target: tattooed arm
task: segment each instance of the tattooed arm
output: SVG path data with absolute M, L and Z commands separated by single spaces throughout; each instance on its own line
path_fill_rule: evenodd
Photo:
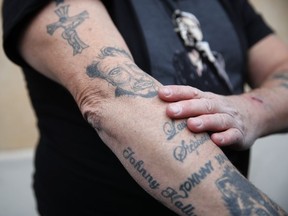
M 266 135 L 275 132 L 284 131 L 288 132 L 288 111 L 287 107 L 288 101 L 288 44 L 285 44 L 280 38 L 275 35 L 270 35 L 259 42 L 250 49 L 248 61 L 249 77 L 249 82 L 253 90 L 247 94 L 252 99 L 256 102 L 260 103 L 259 112 L 260 120 L 259 125 L 265 125 L 261 129 L 260 136 Z
M 73 96 L 83 115 L 94 128 L 106 144 L 114 153 L 131 175 L 149 194 L 180 215 L 248 215 L 253 213 L 284 215 L 283 211 L 242 177 L 214 144 L 206 133 L 200 134 L 194 134 L 187 130 L 185 120 L 172 121 L 165 115 L 165 104 L 158 99 L 157 90 L 161 85 L 136 66 L 123 39 L 111 21 L 105 9 L 100 1 L 91 0 L 50 2 L 30 23 L 24 33 L 21 43 L 21 52 L 25 60 L 33 67 L 41 73 L 64 86 Z

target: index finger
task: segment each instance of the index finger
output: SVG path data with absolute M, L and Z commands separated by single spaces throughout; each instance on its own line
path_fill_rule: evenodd
M 178 101 L 198 98 L 202 97 L 204 92 L 200 91 L 200 90 L 190 86 L 178 85 L 166 85 L 168 86 L 163 86 L 159 88 L 158 93 L 159 98 L 165 101 L 170 102 L 174 102 Z

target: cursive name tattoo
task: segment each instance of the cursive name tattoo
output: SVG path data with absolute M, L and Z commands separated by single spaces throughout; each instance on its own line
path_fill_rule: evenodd
M 216 181 L 216 185 L 218 189 L 222 194 L 222 198 L 224 202 L 226 207 L 229 211 L 231 215 L 264 215 L 287 215 L 276 204 L 267 197 L 259 192 L 257 188 L 250 183 L 233 168 L 229 166 L 226 166 L 224 172 L 223 176 Z
M 224 163 L 229 161 L 227 157 L 223 154 L 222 153 L 217 155 L 216 154 L 215 158 L 220 166 L 222 166 L 224 164 L 226 164 Z
M 197 154 L 195 155 L 199 155 L 198 148 L 202 145 L 211 138 L 209 136 L 205 134 L 206 135 L 203 135 L 199 138 L 198 138 L 194 135 L 195 140 L 194 138 L 193 140 L 191 139 L 187 142 L 184 140 L 182 140 L 180 145 L 174 148 L 173 155 L 176 160 L 182 162 L 186 159 L 188 155 L 193 153 L 194 152 Z
M 156 97 L 158 88 L 154 80 L 144 72 L 134 63 L 132 58 L 128 52 L 123 49 L 118 48 L 114 47 L 104 47 L 96 58 L 86 69 L 86 73 L 89 77 L 93 79 L 98 78 L 102 79 L 106 81 L 111 85 L 115 87 L 115 97 L 126 96 L 131 96 L 135 97 L 137 96 L 145 98 L 149 98 Z
M 165 198 L 170 199 L 171 203 L 176 207 L 182 212 L 186 215 L 191 216 L 196 216 L 195 212 L 194 214 L 195 208 L 191 203 L 187 204 L 185 204 L 185 200 L 182 199 L 188 198 L 178 194 L 178 192 L 176 190 L 170 187 L 168 187 L 160 193 Z
M 180 132 L 186 128 L 187 128 L 187 125 L 186 121 L 182 121 L 179 123 L 175 123 L 175 120 L 171 120 L 173 121 L 167 121 L 163 126 L 163 130 L 166 136 L 167 136 L 167 140 L 171 140 L 172 139 Z
M 160 185 L 150 173 L 144 167 L 145 163 L 141 160 L 137 160 L 135 157 L 135 152 L 129 147 L 123 151 L 123 156 L 133 167 L 147 182 L 150 188 L 153 189 L 158 189 Z
M 77 15 L 70 17 L 68 16 L 69 5 L 63 5 L 58 8 L 55 12 L 59 19 L 57 22 L 47 25 L 47 32 L 49 35 L 53 35 L 56 30 L 59 29 L 63 29 L 62 38 L 66 40 L 68 43 L 73 49 L 73 55 L 77 54 L 82 53 L 83 49 L 90 47 L 86 44 L 80 39 L 76 30 L 77 27 L 83 23 L 85 19 L 89 18 L 89 15 L 87 11 L 84 11 Z M 64 1 L 56 1 L 57 5 L 63 2 Z
M 179 188 L 179 191 L 182 192 L 182 193 L 184 197 L 188 197 L 190 192 L 197 186 L 210 174 L 214 171 L 214 169 L 211 161 L 208 161 L 205 165 L 200 168 L 198 172 L 195 172 L 190 175 L 185 182 L 182 183 Z
M 205 165 L 201 167 L 198 172 L 195 172 L 190 175 L 184 182 L 180 184 L 178 190 L 175 189 L 171 187 L 168 187 L 160 193 L 165 199 L 170 199 L 171 204 L 172 203 L 186 215 L 192 216 L 197 215 L 193 212 L 195 211 L 195 207 L 191 204 L 183 204 L 185 203 L 185 199 L 187 199 L 192 190 L 198 186 L 206 177 L 214 171 L 214 169 L 211 161 L 208 161 L 208 162 L 204 164 Z

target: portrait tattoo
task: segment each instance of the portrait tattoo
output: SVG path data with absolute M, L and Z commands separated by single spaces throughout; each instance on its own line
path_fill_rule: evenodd
M 75 55 L 81 53 L 85 48 L 90 47 L 82 41 L 79 37 L 76 31 L 76 29 L 79 25 L 83 23 L 85 19 L 89 18 L 89 15 L 87 11 L 83 11 L 83 12 L 77 15 L 70 17 L 68 15 L 69 5 L 64 5 L 55 10 L 55 12 L 59 18 L 57 22 L 50 24 L 47 27 L 47 33 L 51 35 L 53 35 L 56 30 L 60 28 L 64 30 L 62 34 L 62 38 L 66 40 L 73 49 L 73 55 Z M 62 2 L 60 1 L 56 1 L 60 3 Z
M 151 98 L 157 96 L 157 86 L 154 80 L 144 72 L 134 63 L 130 54 L 123 49 L 118 48 L 114 47 L 106 47 L 101 49 L 100 53 L 92 63 L 86 69 L 86 73 L 89 77 L 94 79 L 97 78 L 103 79 L 116 88 L 115 91 L 115 97 L 126 96 L 139 96 L 145 98 Z
M 224 200 L 226 208 L 228 209 L 231 215 L 256 215 L 263 216 L 274 215 L 278 215 L 282 214 L 285 215 L 281 209 L 272 201 L 267 198 L 266 196 L 261 194 L 256 187 L 255 187 L 235 170 L 228 166 L 226 166 L 224 171 L 224 175 L 216 181 L 216 185 L 219 190 L 222 194 L 222 199 Z

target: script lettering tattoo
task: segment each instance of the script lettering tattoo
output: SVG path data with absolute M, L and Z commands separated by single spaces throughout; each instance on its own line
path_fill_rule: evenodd
M 185 199 L 187 199 L 192 190 L 198 186 L 206 177 L 214 171 L 214 169 L 211 161 L 208 161 L 205 165 L 200 168 L 198 172 L 195 172 L 190 175 L 184 182 L 180 184 L 178 190 L 175 189 L 171 187 L 168 187 L 160 193 L 165 198 L 170 199 L 170 202 L 173 204 L 185 214 L 190 216 L 197 215 L 194 213 L 195 207 L 194 208 L 192 204 L 184 204 L 185 202 L 184 198 Z
M 86 68 L 86 74 L 91 78 L 98 78 L 103 79 L 113 86 L 116 87 L 115 92 L 115 97 L 126 96 L 139 96 L 145 98 L 151 98 L 157 96 L 157 86 L 154 80 L 150 77 L 138 67 L 133 61 L 131 56 L 125 50 L 113 47 L 106 47 L 101 49 L 100 53 L 95 61 Z M 115 57 L 117 57 L 117 61 L 115 64 Z
M 186 121 L 182 121 L 182 122 L 176 124 L 174 120 L 166 122 L 165 123 L 163 127 L 163 130 L 167 137 L 167 140 L 170 140 L 174 138 L 178 133 L 186 128 L 187 128 L 187 124 Z
M 261 194 L 258 190 L 234 169 L 226 165 L 223 176 L 216 181 L 216 185 L 219 190 L 222 194 L 222 199 L 224 200 L 225 204 L 231 215 L 236 216 L 243 215 L 259 215 L 263 216 L 274 215 L 286 215 L 273 201 L 269 200 L 266 196 Z
M 282 81 L 281 82 L 281 86 L 287 89 L 288 89 L 288 72 L 283 73 L 285 72 L 281 73 L 280 73 L 273 76 L 274 79 Z
M 144 168 L 145 162 L 141 160 L 137 160 L 135 157 L 135 152 L 129 147 L 123 151 L 123 156 L 133 167 L 147 182 L 148 183 L 150 188 L 153 189 L 158 189 L 160 184 L 156 181 L 152 175 Z
M 229 161 L 227 157 L 223 154 L 219 154 L 215 156 L 215 158 L 220 166 L 223 166 L 221 165 L 225 164 L 225 162 Z
M 197 155 L 199 154 L 198 149 L 198 148 L 211 138 L 209 136 L 205 134 L 206 135 L 203 135 L 199 138 L 198 138 L 194 135 L 195 140 L 194 138 L 193 140 L 191 139 L 187 142 L 184 140 L 181 141 L 181 144 L 174 149 L 173 155 L 175 159 L 181 162 L 185 162 L 184 161 L 188 155 L 188 154 L 192 154 L 194 151 Z
M 82 41 L 79 37 L 76 31 L 76 28 L 87 19 L 89 15 L 87 11 L 83 11 L 83 12 L 77 15 L 70 17 L 68 15 L 69 5 L 64 5 L 60 7 L 54 12 L 58 15 L 59 19 L 58 21 L 47 26 L 47 33 L 51 35 L 53 35 L 56 30 L 60 28 L 64 29 L 63 33 L 62 34 L 62 38 L 66 40 L 73 49 L 73 55 L 77 54 L 82 53 L 83 49 L 90 47 Z M 62 1 L 55 1 L 58 3 L 62 3 Z

